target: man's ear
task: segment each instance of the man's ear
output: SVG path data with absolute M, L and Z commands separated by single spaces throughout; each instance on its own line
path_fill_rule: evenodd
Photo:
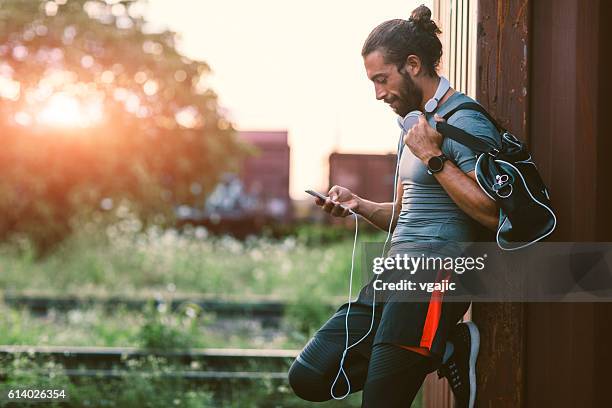
M 421 61 L 419 57 L 417 55 L 411 54 L 406 59 L 406 61 L 404 65 L 404 71 L 408 73 L 413 77 L 415 77 L 419 75 L 421 71 Z

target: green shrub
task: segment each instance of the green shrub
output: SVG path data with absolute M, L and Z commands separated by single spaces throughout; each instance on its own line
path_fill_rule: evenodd
M 186 306 L 178 313 L 170 313 L 167 303 L 162 303 L 155 307 L 151 302 L 145 309 L 144 315 L 145 319 L 144 323 L 140 329 L 138 335 L 142 347 L 148 349 L 187 349 L 193 347 L 200 332 L 199 310 L 199 306 L 191 304 Z
M 71 382 L 64 372 L 63 366 L 52 361 L 36 361 L 25 353 L 9 359 L 0 360 L 1 376 L 5 379 L 2 385 L 5 389 L 37 389 L 64 390 L 67 397 L 64 401 L 57 400 L 44 402 L 45 407 L 136 407 L 165 408 L 173 406 L 188 407 L 216 407 L 210 391 L 194 389 L 181 378 L 165 376 L 174 368 L 167 365 L 163 359 L 151 358 L 142 361 L 130 360 L 126 369 L 118 370 L 119 376 L 113 379 L 97 378 L 79 378 L 78 382 Z M 18 406 L 40 407 L 43 403 L 31 401 Z
M 304 341 L 311 337 L 314 332 L 321 327 L 323 323 L 330 318 L 335 308 L 329 298 L 325 297 L 317 287 L 305 286 L 300 291 L 294 301 L 290 303 L 285 313 L 285 321 L 293 335 Z
M 56 251 L 41 259 L 35 259 L 24 242 L 21 249 L 10 246 L 0 246 L 0 287 L 6 290 L 22 291 L 27 290 L 66 294 L 70 293 L 84 295 L 88 293 L 122 295 L 150 293 L 203 293 L 227 296 L 269 296 L 284 300 L 290 300 L 297 296 L 301 285 L 317 285 L 326 297 L 345 296 L 353 239 L 343 239 L 320 245 L 309 245 L 292 236 L 279 240 L 257 237 L 241 241 L 228 237 L 208 237 L 202 228 L 183 232 L 152 227 L 140 232 L 141 225 L 134 217 L 127 215 L 116 223 L 106 227 L 92 222 L 81 225 L 73 236 L 59 246 Z M 368 238 L 360 235 L 360 241 Z

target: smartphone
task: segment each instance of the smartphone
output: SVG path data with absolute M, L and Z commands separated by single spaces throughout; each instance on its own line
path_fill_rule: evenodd
M 305 190 L 305 192 L 315 197 L 316 197 L 320 198 L 324 200 L 328 197 L 316 191 L 312 190 Z
M 320 199 L 326 200 L 328 197 L 316 191 L 312 190 L 305 190 L 305 192 L 315 197 L 322 198 Z M 340 205 L 342 208 L 346 209 L 344 206 Z

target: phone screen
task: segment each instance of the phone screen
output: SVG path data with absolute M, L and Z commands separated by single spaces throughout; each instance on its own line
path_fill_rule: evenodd
M 313 196 L 320 198 L 324 200 L 327 198 L 326 196 L 320 193 L 313 190 L 305 190 L 305 192 Z
M 320 193 L 313 190 L 306 190 L 304 191 L 311 195 L 322 199 L 325 200 L 328 198 L 328 197 Z M 343 205 L 340 205 L 340 207 L 345 208 Z

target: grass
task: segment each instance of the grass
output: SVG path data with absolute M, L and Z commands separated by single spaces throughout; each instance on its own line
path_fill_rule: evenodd
M 25 242 L 0 247 L 0 288 L 13 291 L 40 291 L 59 294 L 95 294 L 130 295 L 146 293 L 196 293 L 230 297 L 246 297 L 267 296 L 289 301 L 308 291 L 315 291 L 322 297 L 345 296 L 352 249 L 352 239 L 343 239 L 319 245 L 313 245 L 298 237 L 279 239 L 253 238 L 241 241 L 226 236 L 218 238 L 207 237 L 204 229 L 164 230 L 153 227 L 141 232 L 140 223 L 130 218 L 102 230 L 94 224 L 85 224 L 53 253 L 41 259 L 37 259 L 31 247 Z M 355 288 L 360 286 L 361 273 L 355 272 Z M 355 271 L 360 271 L 358 257 Z
M 0 344 L 6 345 L 131 347 L 152 348 L 240 348 L 297 349 L 303 346 L 304 337 L 287 323 L 281 330 L 274 330 L 262 327 L 255 322 L 237 320 L 217 326 L 215 316 L 202 314 L 194 308 L 188 308 L 184 311 L 170 312 L 150 309 L 142 311 L 115 310 L 111 313 L 97 308 L 72 310 L 67 313 L 52 312 L 44 316 L 33 315 L 27 311 L 10 308 L 0 303 Z
M 151 359 L 142 363 L 135 362 L 127 369 L 123 371 L 119 380 L 113 382 L 90 379 L 74 383 L 64 374 L 62 366 L 52 361 L 41 363 L 24 354 L 0 362 L 0 371 L 4 379 L 3 389 L 14 389 L 64 390 L 65 399 L 50 400 L 45 402 L 21 401 L 18 406 L 79 407 L 121 407 L 142 406 L 158 408 L 174 406 L 195 407 L 213 406 L 213 394 L 205 390 L 192 390 L 182 381 L 160 377 L 167 370 L 161 361 Z M 3 397 L 0 406 L 9 400 Z M 146 371 L 148 376 L 141 375 L 140 371 Z
M 144 230 L 138 221 L 128 216 L 117 223 L 106 227 L 91 223 L 82 224 L 74 235 L 61 244 L 53 253 L 39 259 L 26 240 L 0 246 L 0 287 L 6 291 L 50 295 L 73 295 L 84 297 L 112 296 L 170 298 L 174 296 L 205 296 L 237 300 L 271 298 L 289 303 L 284 334 L 272 338 L 239 328 L 231 333 L 211 329 L 199 319 L 186 340 L 192 347 L 217 347 L 221 345 L 237 347 L 300 348 L 310 336 L 346 298 L 353 240 L 350 236 L 325 227 L 309 226 L 297 230 L 295 234 L 281 239 L 254 237 L 241 241 L 228 237 L 209 237 L 204 229 L 164 230 L 153 227 Z M 33 317 L 24 311 L 12 310 L 0 306 L 0 344 L 102 345 L 107 346 L 140 346 L 142 341 L 136 328 L 163 342 L 163 336 L 174 336 L 173 332 L 157 332 L 159 325 L 144 322 L 145 314 L 119 310 L 111 315 L 101 310 L 85 310 L 73 311 L 66 315 L 52 314 L 45 319 Z M 357 255 L 354 277 L 354 296 L 361 284 L 360 259 Z M 372 233 L 360 235 L 362 242 L 379 238 Z M 166 320 L 179 319 L 169 315 Z M 168 341 L 179 342 L 180 337 Z
M 130 360 L 125 369 L 115 371 L 120 374 L 119 378 L 110 381 L 102 378 L 81 379 L 77 382 L 72 382 L 66 376 L 61 365 L 51 361 L 43 363 L 34 360 L 25 353 L 10 359 L 0 361 L 0 376 L 4 378 L 3 389 L 29 389 L 64 390 L 67 397 L 67 401 L 21 403 L 17 406 L 74 407 L 147 407 L 151 408 L 184 407 L 225 407 L 229 408 L 282 407 L 308 407 L 313 405 L 296 397 L 287 385 L 262 380 L 250 385 L 240 384 L 230 384 L 225 390 L 203 385 L 197 386 L 178 378 L 169 378 L 163 376 L 175 369 L 162 358 L 150 358 L 142 361 Z M 360 403 L 360 392 L 340 402 L 333 401 L 321 404 L 322 407 L 358 407 Z M 0 406 L 9 401 L 4 398 L 0 402 Z
M 214 318 L 205 316 L 191 309 L 171 313 L 162 307 L 155 309 L 149 307 L 142 312 L 119 310 L 111 314 L 99 309 L 77 310 L 65 314 L 52 312 L 43 317 L 34 316 L 26 311 L 0 306 L 0 343 L 7 345 L 124 346 L 176 349 L 191 347 L 239 347 L 258 348 L 290 346 L 295 349 L 303 345 L 297 337 L 292 340 L 282 335 L 274 340 L 233 329 L 229 334 L 207 327 L 214 324 Z M 96 379 L 80 380 L 74 384 L 64 375 L 62 366 L 52 362 L 35 361 L 26 352 L 12 360 L 0 361 L 0 376 L 3 380 L 2 387 L 64 389 L 70 397 L 67 407 L 130 407 L 134 406 L 159 407 L 177 406 L 194 407 L 306 407 L 311 405 L 294 396 L 287 384 L 272 383 L 263 380 L 251 385 L 231 384 L 220 390 L 210 386 L 195 386 L 177 379 L 169 380 L 160 376 L 174 368 L 161 358 L 151 358 L 145 361 L 130 361 L 117 380 Z M 357 394 L 342 402 L 333 401 L 320 405 L 324 407 L 357 407 L 361 397 Z M 252 367 L 251 371 L 258 371 L 258 367 Z
M 328 318 L 335 307 L 345 301 L 353 238 L 308 227 L 284 239 L 252 238 L 242 241 L 227 237 L 208 237 L 204 229 L 164 230 L 154 227 L 143 229 L 137 220 L 127 217 L 119 222 L 106 228 L 91 223 L 81 224 L 74 235 L 58 246 L 54 252 L 40 259 L 26 240 L 0 245 L 0 289 L 15 292 L 32 292 L 52 295 L 153 297 L 160 298 L 188 295 L 238 299 L 265 297 L 285 301 L 290 304 L 281 330 L 272 331 L 258 327 L 251 322 L 236 322 L 229 326 L 216 324 L 216 317 L 189 305 L 176 313 L 150 307 L 142 311 L 120 309 L 110 312 L 94 307 L 62 313 L 52 312 L 44 316 L 36 316 L 25 310 L 13 309 L 0 302 L 0 345 L 101 346 L 167 348 L 229 347 L 246 348 L 301 348 L 312 333 Z M 82 381 L 74 385 L 62 374 L 62 367 L 33 361 L 26 355 L 11 361 L 0 362 L 0 375 L 6 387 L 67 389 L 72 399 L 66 406 L 117 407 L 139 406 L 158 407 L 178 406 L 271 407 L 307 407 L 313 404 L 299 400 L 287 386 L 263 382 L 253 386 L 234 386 L 231 395 L 224 395 L 221 405 L 216 391 L 160 379 L 158 374 L 169 368 L 162 361 L 125 371 L 118 381 Z M 360 392 L 345 400 L 322 403 L 321 407 L 356 407 L 360 405 Z M 361 285 L 358 255 L 354 278 L 354 295 Z M 380 235 L 359 235 L 362 241 L 381 240 Z

